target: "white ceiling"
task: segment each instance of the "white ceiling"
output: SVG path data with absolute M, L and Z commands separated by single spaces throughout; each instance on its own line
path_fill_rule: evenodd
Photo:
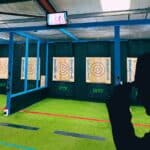
M 69 15 L 70 13 L 70 15 L 73 14 L 81 14 L 88 13 L 99 12 L 101 10 L 100 1 L 98 0 L 49 0 L 49 2 L 53 4 L 54 8 L 58 11 L 67 11 Z
M 115 12 L 105 13 L 102 9 L 101 0 L 48 0 L 54 7 L 58 11 L 67 11 L 69 15 L 69 23 L 76 23 L 95 22 L 99 22 L 115 20 L 139 19 L 143 19 L 146 17 L 150 20 L 150 13 L 143 13 L 144 10 L 140 11 L 131 11 Z M 41 26 L 46 26 L 46 21 L 45 12 L 41 6 L 37 2 L 37 0 L 28 0 L 30 1 L 22 2 L 10 3 L 0 4 L 0 12 L 5 12 L 2 14 L 0 14 L 0 28 L 23 27 Z M 93 40 L 114 39 L 114 34 L 113 27 L 101 27 L 97 28 L 87 28 L 71 29 L 67 29 L 69 32 L 79 39 L 87 40 L 88 39 Z M 144 26 L 121 27 L 121 38 L 128 39 L 137 39 L 150 38 L 150 24 L 145 26 Z M 72 39 L 66 35 L 59 30 L 47 30 L 43 31 L 31 31 L 26 33 L 31 34 L 40 38 L 52 41 L 69 41 Z M 130 9 L 141 9 L 150 7 L 150 0 L 131 0 Z M 0 39 L 9 39 L 8 34 L 4 33 L 0 33 Z M 13 15 L 14 13 L 18 14 L 22 14 L 22 16 Z M 27 16 L 29 15 L 34 15 L 31 17 Z M 12 13 L 8 14 L 5 13 Z M 33 17 L 38 16 L 40 17 Z M 130 16 L 127 15 L 130 14 Z
M 49 2 L 53 4 L 54 8 L 58 11 L 69 11 L 67 12 L 71 15 L 72 14 L 82 14 L 86 13 L 101 12 L 103 11 L 102 4 L 102 0 L 49 0 Z M 134 9 L 145 8 L 150 7 L 150 0 L 130 0 L 130 9 Z M 122 1 L 128 1 L 126 0 L 120 0 L 120 3 L 122 3 Z M 109 0 L 112 1 L 117 1 L 115 0 Z M 111 8 L 111 5 L 110 6 Z

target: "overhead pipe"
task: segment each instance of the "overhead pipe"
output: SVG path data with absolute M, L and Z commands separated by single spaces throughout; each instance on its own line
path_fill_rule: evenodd
M 70 19 L 87 18 L 92 17 L 99 17 L 114 16 L 126 15 L 139 14 L 146 14 L 150 13 L 150 7 L 147 8 L 135 9 L 124 10 L 110 11 L 97 12 L 91 13 L 78 14 L 74 14 L 69 16 Z

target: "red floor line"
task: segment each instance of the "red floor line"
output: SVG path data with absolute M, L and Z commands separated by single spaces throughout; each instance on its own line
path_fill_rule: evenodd
M 4 108 L 0 108 L 0 110 L 4 110 Z
M 28 113 L 29 114 L 33 114 L 46 116 L 59 117 L 68 118 L 72 119 L 85 120 L 91 121 L 102 122 L 109 122 L 109 120 L 102 120 L 94 118 L 90 118 L 75 116 L 60 114 L 46 113 L 44 112 L 36 112 L 24 110 L 22 112 Z
M 133 123 L 135 126 L 142 127 L 150 128 L 150 124 L 145 124 L 137 123 Z
M 110 121 L 109 120 L 105 120 L 93 118 L 82 117 L 76 116 L 67 115 L 61 114 L 46 113 L 44 112 L 36 112 L 24 110 L 20 111 L 25 113 L 38 115 L 47 116 L 58 117 L 67 118 L 74 119 L 83 120 L 92 121 L 104 123 L 109 123 Z M 134 126 L 143 127 L 150 128 L 150 124 L 144 124 L 138 123 L 134 123 Z M 0 110 L 4 110 L 4 108 L 0 108 Z
M 59 117 L 66 118 L 74 119 L 83 120 L 92 121 L 99 122 L 103 123 L 101 122 L 105 123 L 109 123 L 110 121 L 109 120 L 105 120 L 93 118 L 82 117 L 76 116 L 67 115 L 61 114 L 46 113 L 44 112 L 36 112 L 24 110 L 22 112 L 30 114 L 40 115 L 45 116 Z M 144 124 L 138 123 L 134 123 L 133 122 L 134 126 L 143 127 L 150 128 L 150 124 Z

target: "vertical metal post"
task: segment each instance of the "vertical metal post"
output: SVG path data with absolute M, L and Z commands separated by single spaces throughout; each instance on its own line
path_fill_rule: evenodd
M 24 73 L 24 79 L 25 77 L 24 82 L 24 91 L 27 91 L 28 87 L 28 57 L 29 53 L 28 55 L 29 51 L 29 40 L 30 39 L 26 38 L 25 47 L 25 60 Z
M 5 113 L 8 113 L 5 115 L 9 115 L 11 112 L 11 96 L 12 92 L 13 78 L 13 65 L 14 51 L 14 41 L 13 37 L 14 39 L 14 35 L 11 31 L 9 34 L 9 54 L 8 69 L 8 73 L 7 88 L 7 103 L 6 105 L 8 106 L 6 106 L 8 110 L 6 111 L 9 111 Z
M 49 45 L 47 41 L 46 46 L 46 64 L 45 65 L 46 69 L 45 67 L 46 73 L 46 87 L 48 87 L 48 70 L 49 62 L 48 64 L 49 60 Z
M 115 26 L 114 29 L 115 36 L 114 39 L 114 84 L 116 85 L 120 84 L 121 78 L 121 67 L 120 62 L 121 64 L 120 59 L 121 61 L 120 56 L 120 26 Z
M 38 39 L 37 46 L 37 58 L 36 71 L 36 88 L 40 87 L 39 86 L 40 72 L 40 67 L 39 69 L 40 61 L 40 56 L 39 58 L 40 54 L 40 42 Z

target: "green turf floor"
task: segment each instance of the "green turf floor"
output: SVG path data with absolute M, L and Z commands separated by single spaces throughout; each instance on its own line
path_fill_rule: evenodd
M 7 143 L 20 145 L 32 148 L 35 148 L 32 150 L 99 150 L 115 150 L 112 137 L 110 123 L 106 122 L 100 122 L 85 120 L 76 119 L 70 118 L 66 118 L 58 116 L 46 116 L 34 114 L 30 114 L 23 112 L 19 112 L 15 114 L 8 117 L 3 116 L 1 111 L 0 122 L 6 122 L 38 127 L 41 128 L 37 131 L 27 131 L 19 129 L 4 127 L 0 126 L 0 142 L 5 142 Z M 43 112 L 55 114 L 60 114 L 72 116 L 78 116 L 84 118 L 93 118 L 101 120 L 108 120 L 108 115 L 106 107 L 104 103 L 99 103 L 76 101 L 71 100 L 55 99 L 46 99 L 42 101 L 31 106 L 26 109 L 27 111 L 38 112 Z M 70 137 L 59 135 L 53 133 L 57 130 L 61 130 L 65 131 L 78 133 L 91 135 L 103 137 L 107 140 L 104 141 L 100 141 Z M 144 109 L 141 107 L 130 107 L 133 115 L 133 122 L 136 123 L 150 124 L 150 120 L 144 113 Z M 141 127 L 136 127 L 135 128 L 137 136 L 142 136 L 145 132 L 149 131 L 149 128 Z M 5 96 L 0 95 L 0 108 L 5 107 Z M 0 150 L 14 150 L 15 148 L 0 144 Z

